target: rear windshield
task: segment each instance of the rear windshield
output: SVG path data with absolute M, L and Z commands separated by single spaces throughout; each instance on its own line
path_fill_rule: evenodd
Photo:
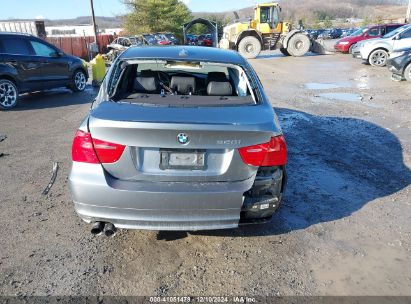
M 246 73 L 240 66 L 227 64 L 181 61 L 137 61 L 120 62 L 112 73 L 109 83 L 108 93 L 113 101 L 119 101 L 159 105 L 186 106 L 210 106 L 233 105 L 253 105 L 257 103 L 254 92 Z

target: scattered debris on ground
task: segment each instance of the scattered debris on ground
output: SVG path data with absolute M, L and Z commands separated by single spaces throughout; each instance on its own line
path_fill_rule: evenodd
M 54 184 L 56 179 L 59 166 L 57 162 L 54 162 L 53 165 L 52 175 L 51 179 L 49 183 L 42 193 L 43 195 L 47 195 L 51 189 L 53 185 Z

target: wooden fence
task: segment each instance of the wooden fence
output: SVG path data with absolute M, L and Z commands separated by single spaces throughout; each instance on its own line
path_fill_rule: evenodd
M 90 44 L 94 42 L 94 36 L 88 36 L 86 37 L 47 37 L 45 40 L 54 45 L 66 53 L 82 58 L 86 60 L 90 60 L 88 48 Z M 112 35 L 99 35 L 98 37 L 99 47 L 100 53 L 106 53 L 107 51 L 106 46 L 112 42 L 116 38 Z

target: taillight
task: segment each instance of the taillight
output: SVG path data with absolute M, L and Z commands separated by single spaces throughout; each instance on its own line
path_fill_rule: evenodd
M 285 165 L 287 161 L 287 151 L 286 144 L 285 140 L 283 136 L 271 137 L 270 142 L 242 148 L 238 149 L 242 159 L 246 164 L 254 166 L 276 166 Z
M 99 163 L 99 161 L 93 147 L 92 139 L 90 133 L 88 133 L 78 130 L 74 138 L 72 149 L 72 160 L 78 162 L 90 163 L 97 164 Z
M 97 156 L 101 163 L 113 163 L 117 162 L 120 158 L 124 151 L 125 147 L 124 145 L 117 144 L 104 141 L 97 139 L 93 139 L 93 145 L 96 152 Z
M 90 133 L 79 130 L 76 134 L 73 142 L 72 151 L 72 160 L 78 162 L 90 163 L 94 164 L 103 163 L 113 163 L 119 160 L 123 152 L 124 152 L 125 146 L 104 141 L 92 138 Z

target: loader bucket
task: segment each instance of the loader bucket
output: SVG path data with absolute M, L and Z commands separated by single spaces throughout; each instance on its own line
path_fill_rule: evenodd
M 310 49 L 310 51 L 317 54 L 326 55 L 330 55 L 335 53 L 335 51 L 331 48 L 329 47 L 325 44 L 323 39 L 318 39 L 320 40 L 314 40 L 312 41 L 312 45 Z

